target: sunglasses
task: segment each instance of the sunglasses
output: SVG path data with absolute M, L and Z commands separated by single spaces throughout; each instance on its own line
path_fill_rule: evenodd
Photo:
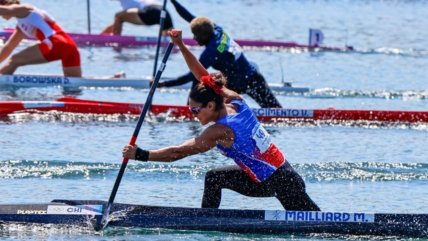
M 193 114 L 194 115 L 198 115 L 200 111 L 204 108 L 206 107 L 199 106 L 197 107 L 189 107 L 189 109 Z

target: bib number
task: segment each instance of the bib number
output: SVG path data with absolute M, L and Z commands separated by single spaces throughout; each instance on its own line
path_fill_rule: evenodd
M 225 50 L 230 53 L 234 56 L 235 62 L 242 54 L 242 50 L 240 46 L 225 33 L 223 33 L 222 36 L 221 42 L 217 49 L 220 53 L 223 53 Z
M 261 153 L 265 153 L 267 151 L 271 144 L 271 141 L 270 136 L 264 128 L 259 124 L 256 126 L 255 126 L 252 132 L 252 137 L 255 141 L 257 146 Z
M 232 39 L 229 47 L 229 50 L 228 51 L 234 55 L 236 61 L 242 54 L 242 50 L 240 46 L 233 40 Z

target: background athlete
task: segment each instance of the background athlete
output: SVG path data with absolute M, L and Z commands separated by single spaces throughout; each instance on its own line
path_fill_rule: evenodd
M 189 99 L 189 108 L 200 122 L 203 125 L 214 122 L 198 136 L 188 140 L 180 145 L 167 147 L 161 149 L 148 151 L 139 148 L 135 145 L 126 145 L 123 150 L 123 157 L 131 159 L 136 159 L 142 161 L 151 161 L 171 162 L 192 155 L 205 152 L 217 146 L 224 155 L 233 159 L 237 165 L 228 166 L 211 170 L 206 175 L 202 204 L 202 208 L 219 208 L 221 200 L 221 192 L 223 188 L 229 189 L 244 195 L 254 197 L 276 197 L 286 210 L 305 210 L 316 211 L 320 210 L 307 194 L 305 190 L 305 183 L 284 157 L 282 153 L 272 141 L 268 133 L 260 124 L 252 111 L 237 93 L 225 87 L 226 80 L 221 73 L 209 75 L 207 71 L 183 43 L 180 30 L 172 30 L 170 34 L 174 42 L 180 49 L 190 69 L 197 79 L 202 80 L 191 91 Z
M 106 34 L 121 35 L 122 31 L 122 27 L 124 22 L 130 23 L 138 25 L 154 25 L 160 23 L 160 16 L 162 9 L 162 3 L 158 1 L 154 0 L 120 0 L 122 11 L 117 12 L 115 15 L 114 22 L 103 30 L 101 34 Z M 173 26 L 172 20 L 170 14 L 166 11 L 166 17 L 164 22 L 163 31 L 163 35 L 167 35 L 167 30 L 171 29 Z
M 5 65 L 0 68 L 0 74 L 13 74 L 18 67 L 26 65 L 38 64 L 61 60 L 64 76 L 81 77 L 82 73 L 79 52 L 76 45 L 69 35 L 65 33 L 57 23 L 44 11 L 29 4 L 21 4 L 19 0 L 0 0 L 0 16 L 7 20 L 13 17 L 17 19 L 17 27 L 8 40 L 0 50 L 0 62 L 5 60 L 26 36 L 32 38 L 38 39 L 40 43 L 29 47 L 11 56 Z
M 227 78 L 227 88 L 235 91 L 239 93 L 243 93 L 247 94 L 251 97 L 262 107 L 281 107 L 281 105 L 274 95 L 261 74 L 257 69 L 255 65 L 249 62 L 242 51 L 241 47 L 219 26 L 214 24 L 207 17 L 196 17 L 189 12 L 175 0 L 171 0 L 179 15 L 189 22 L 194 38 L 200 46 L 205 46 L 205 49 L 200 56 L 199 61 L 205 68 L 212 67 L 217 70 L 221 71 L 223 75 Z M 181 85 L 193 81 L 193 86 L 198 85 L 198 80 L 190 73 L 173 80 L 160 83 L 160 87 L 164 86 L 167 87 Z

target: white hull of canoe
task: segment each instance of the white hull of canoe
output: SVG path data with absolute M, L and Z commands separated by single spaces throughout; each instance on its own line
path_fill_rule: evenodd
M 68 89 L 77 89 L 87 87 L 110 88 L 127 88 L 125 87 L 141 89 L 150 88 L 150 77 L 138 78 L 104 78 L 88 77 L 84 78 L 47 75 L 0 75 L 0 87 L 5 88 L 20 88 L 43 87 L 62 87 Z M 299 93 L 308 92 L 310 88 L 302 87 L 294 87 L 289 83 L 269 83 L 269 85 L 274 91 L 281 92 L 294 92 Z M 186 83 L 188 84 L 173 87 L 176 89 L 189 89 L 192 83 Z

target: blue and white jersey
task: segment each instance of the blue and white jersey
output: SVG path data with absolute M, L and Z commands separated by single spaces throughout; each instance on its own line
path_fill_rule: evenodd
M 252 110 L 241 100 L 234 100 L 230 103 L 237 106 L 237 114 L 227 115 L 218 120 L 217 123 L 230 127 L 234 134 L 234 141 L 232 146 L 228 148 L 218 145 L 217 146 L 224 155 L 233 159 L 237 165 L 241 167 L 255 182 L 262 182 L 268 178 L 279 168 L 286 162 L 285 158 L 281 152 L 271 140 L 270 136 L 260 123 L 258 121 Z
M 215 30 L 214 34 L 216 36 L 206 45 L 206 49 L 202 53 L 199 60 L 205 68 L 211 67 L 222 72 L 228 80 L 228 87 L 234 89 L 242 89 L 242 87 L 247 85 L 247 79 L 257 73 L 257 70 L 255 66 L 249 62 L 243 53 L 241 47 L 219 26 L 215 25 Z

